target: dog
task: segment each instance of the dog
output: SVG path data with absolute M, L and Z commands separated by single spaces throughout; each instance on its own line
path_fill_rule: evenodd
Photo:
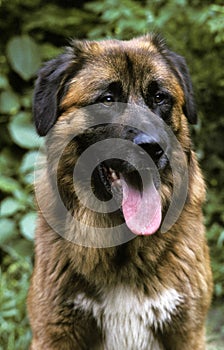
M 28 297 L 28 310 L 33 337 L 30 349 L 35 350 L 150 350 L 205 350 L 205 321 L 212 295 L 212 279 L 208 249 L 203 222 L 202 206 L 205 199 L 205 184 L 192 145 L 188 124 L 196 124 L 197 117 L 189 72 L 183 57 L 171 51 L 161 37 L 155 34 L 150 34 L 126 41 L 113 40 L 89 41 L 74 40 L 64 53 L 45 64 L 39 73 L 34 92 L 33 112 L 36 129 L 40 136 L 46 136 L 45 163 L 36 182 L 37 203 L 39 207 L 35 243 L 35 264 Z

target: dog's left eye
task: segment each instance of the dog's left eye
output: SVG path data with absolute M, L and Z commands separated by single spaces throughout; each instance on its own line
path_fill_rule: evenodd
M 157 105 L 161 105 L 166 99 L 166 94 L 162 92 L 157 92 L 154 97 L 154 101 Z
M 110 106 L 115 102 L 115 100 L 113 96 L 114 95 L 109 94 L 104 96 L 100 99 L 100 102 L 104 104 L 104 105 L 109 107 Z

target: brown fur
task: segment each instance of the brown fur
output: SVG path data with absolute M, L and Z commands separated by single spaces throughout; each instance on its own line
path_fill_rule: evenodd
M 80 133 L 88 127 L 88 117 L 81 108 L 94 102 L 102 81 L 121 81 L 123 92 L 127 102 L 146 106 L 143 96 L 147 88 L 147 82 L 158 79 L 175 98 L 169 123 L 183 149 L 188 166 L 189 177 L 188 196 L 181 214 L 175 224 L 165 233 L 157 232 L 151 236 L 139 236 L 119 246 L 104 248 L 85 247 L 66 240 L 52 229 L 40 211 L 36 230 L 35 251 L 35 266 L 28 298 L 28 310 L 33 333 L 32 350 L 63 350 L 106 349 L 104 341 L 107 335 L 95 319 L 94 313 L 81 307 L 74 308 L 74 299 L 83 292 L 86 298 L 94 303 L 101 303 L 107 291 L 115 290 L 117 286 L 132 291 L 137 297 L 156 300 L 157 296 L 167 290 L 175 289 L 184 299 L 175 312 L 161 327 L 151 326 L 151 332 L 158 341 L 159 349 L 174 350 L 205 350 L 204 324 L 212 293 L 212 281 L 208 249 L 204 232 L 202 212 L 201 208 L 205 198 L 205 185 L 192 148 L 187 123 L 187 118 L 194 123 L 194 109 L 191 105 L 192 93 L 187 71 L 183 59 L 170 52 L 156 36 L 147 36 L 124 42 L 115 41 L 89 42 L 74 42 L 72 47 L 61 57 L 49 63 L 41 71 L 37 85 L 34 107 L 37 129 L 44 136 L 55 123 L 47 143 L 48 161 L 50 165 L 41 182 L 42 203 L 48 207 L 48 216 L 54 218 L 57 203 L 50 185 L 50 177 L 57 169 L 59 190 L 67 207 L 79 221 L 83 220 L 92 227 L 110 227 L 122 220 L 115 214 L 97 214 L 80 205 L 74 190 L 71 173 L 78 157 L 77 143 L 71 143 L 66 147 L 59 164 L 56 163 L 58 147 L 71 135 Z M 161 195 L 164 212 L 172 197 L 172 174 L 168 170 L 162 175 Z M 51 96 L 44 93 L 51 84 L 51 89 L 58 89 Z M 69 227 L 69 235 L 78 235 L 71 223 Z M 89 235 L 95 230 L 90 228 L 88 232 L 77 232 L 81 236 Z M 145 350 L 140 346 L 117 350 Z M 59 112 L 57 121 L 55 115 L 55 103 Z M 48 104 L 48 111 L 41 106 Z M 101 239 L 95 234 L 92 239 Z M 55 102 L 56 95 L 61 96 Z

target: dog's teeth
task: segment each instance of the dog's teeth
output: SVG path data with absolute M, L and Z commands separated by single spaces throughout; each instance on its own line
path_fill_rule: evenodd
M 120 179 L 116 179 L 116 180 L 112 182 L 112 187 L 115 188 L 120 188 L 121 187 L 121 183 Z
M 109 168 L 110 174 L 111 179 L 113 180 L 117 180 L 118 178 L 115 171 L 113 169 Z

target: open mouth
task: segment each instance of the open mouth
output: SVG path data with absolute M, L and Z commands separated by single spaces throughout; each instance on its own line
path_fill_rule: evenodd
M 121 208 L 126 224 L 132 232 L 138 235 L 149 235 L 154 233 L 158 230 L 161 223 L 161 200 L 159 190 L 160 189 L 156 187 L 152 172 L 149 168 L 142 170 L 141 174 L 131 165 L 124 161 L 113 159 L 101 163 L 97 168 L 101 182 L 111 198 L 113 196 Z
M 117 187 L 121 186 L 120 175 L 119 171 L 115 170 L 109 166 L 109 168 L 105 163 L 101 163 L 98 167 L 99 175 L 100 173 L 100 178 L 104 185 L 107 191 L 111 194 L 112 188 L 112 186 L 117 186 Z

